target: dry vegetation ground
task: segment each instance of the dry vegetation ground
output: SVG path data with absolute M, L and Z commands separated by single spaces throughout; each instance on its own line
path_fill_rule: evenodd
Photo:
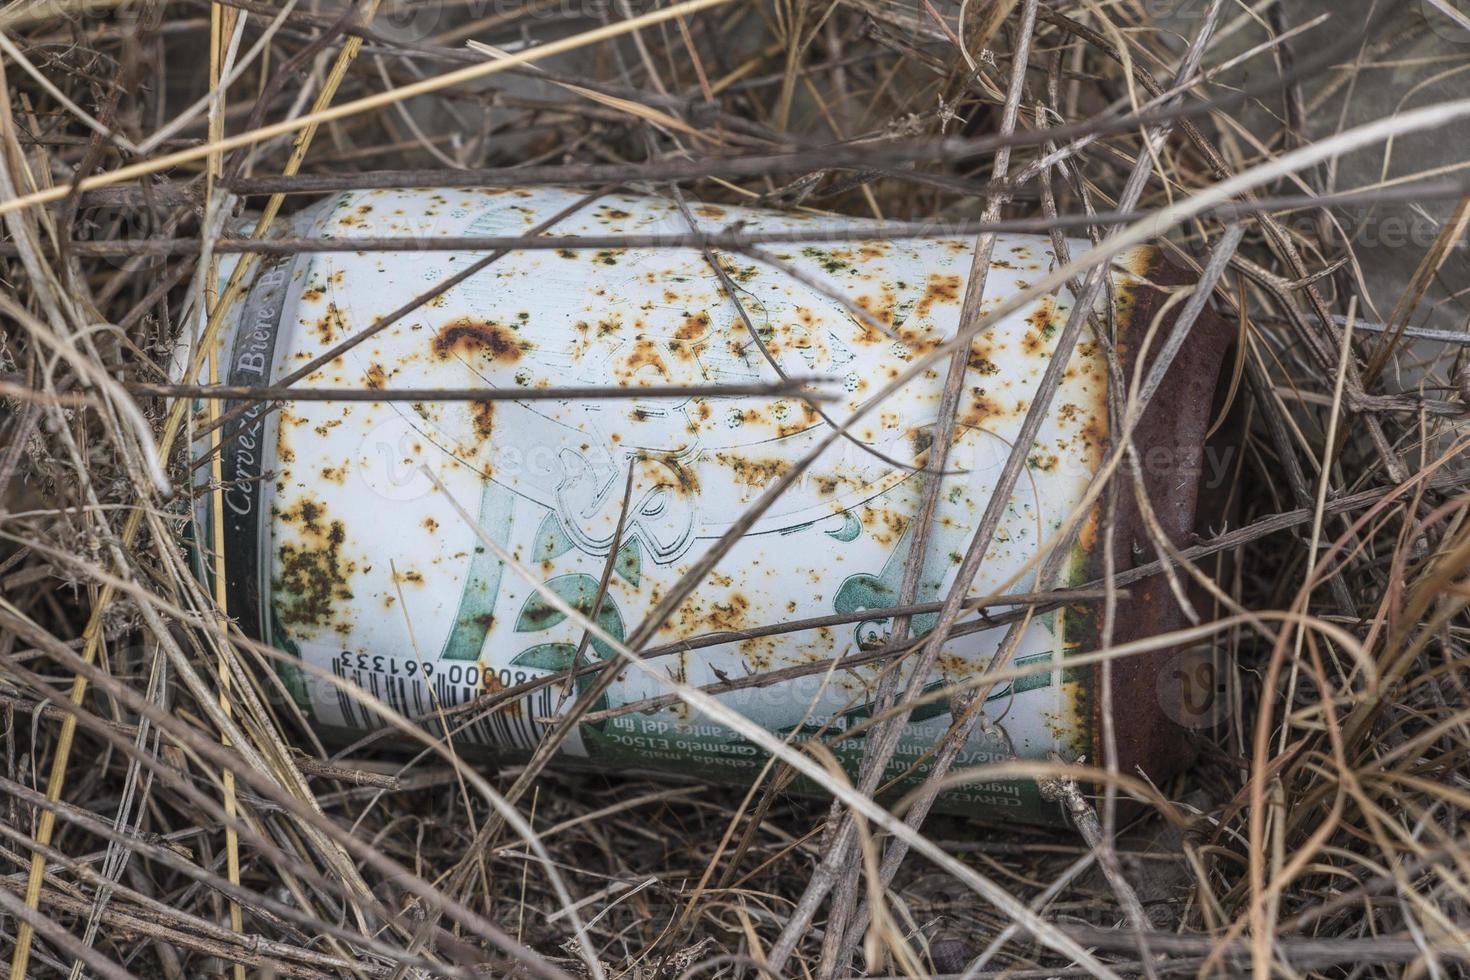
M 1465 230 L 1470 217 L 1470 104 L 1462 100 L 1470 37 L 1453 0 L 1389 4 L 1112 0 L 713 0 L 672 19 L 668 2 L 414 0 L 397 6 L 246 0 L 15 0 L 0 8 L 0 400 L 0 958 L 19 976 L 722 976 L 964 973 L 969 976 L 1459 976 L 1470 958 L 1470 704 L 1466 697 L 1470 540 Z M 1052 832 L 931 817 L 923 856 L 843 807 L 781 795 L 534 770 L 459 771 L 436 756 L 407 769 L 388 755 L 310 756 L 307 738 L 244 695 L 261 662 L 191 581 L 181 547 L 188 400 L 156 393 L 177 340 L 197 319 L 215 216 L 235 208 L 295 210 L 320 190 L 379 179 L 394 183 L 626 183 L 663 191 L 671 180 L 703 199 L 908 220 L 1022 218 L 1100 238 L 1172 207 L 1160 235 L 1180 262 L 1220 272 L 1211 302 L 1244 339 L 1233 378 L 1243 451 L 1181 574 L 1199 583 L 1198 615 L 1233 679 L 1228 715 L 1202 739 L 1201 759 L 1138 818 L 1117 821 L 1106 798 L 1079 803 L 1076 829 Z M 527 52 L 511 67 L 466 40 Z M 574 39 L 550 59 L 530 43 Z

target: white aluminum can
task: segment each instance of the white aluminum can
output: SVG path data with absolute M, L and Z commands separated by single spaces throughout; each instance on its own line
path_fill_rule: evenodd
M 700 250 L 686 247 L 523 250 L 506 255 L 298 382 L 296 388 L 494 388 L 512 392 L 564 386 L 708 386 L 702 397 L 480 402 L 293 401 L 273 411 L 258 405 L 222 434 L 228 613 L 249 633 L 318 670 L 283 665 L 279 673 L 309 719 L 331 736 L 377 730 L 382 719 L 318 673 L 366 690 L 438 735 L 437 711 L 568 670 L 583 633 L 461 521 L 450 497 L 476 517 L 482 533 L 532 568 L 541 584 L 585 612 L 598 592 L 632 469 L 627 515 L 598 621 L 612 636 L 626 637 L 774 479 L 831 433 L 828 424 L 799 397 L 721 397 L 719 386 L 776 381 L 761 344 L 788 375 L 832 377 L 840 397 L 823 408 L 839 422 L 955 330 L 971 264 L 973 240 L 933 238 L 765 246 L 802 276 L 721 252 L 753 334 Z M 859 445 L 839 438 L 757 521 L 659 631 L 650 647 L 724 633 L 727 641 L 655 658 L 666 677 L 699 686 L 865 654 L 887 638 L 925 484 L 912 468 L 929 443 L 945 378 L 943 360 L 853 425 Z M 225 333 L 222 381 L 267 386 L 488 253 L 422 250 L 321 252 L 262 260 Z M 915 601 L 943 601 L 1073 305 L 1066 290 L 1002 319 L 973 344 L 951 447 Z M 1087 330 L 1075 351 L 969 595 L 1069 587 L 1097 574 L 1098 515 L 1087 514 L 1077 543 L 1054 581 L 1036 582 L 1040 553 L 1078 506 L 1109 445 L 1105 350 Z M 953 764 L 956 771 L 1010 758 L 1096 757 L 1094 672 L 1065 666 L 1096 639 L 1094 609 L 1081 604 L 1038 615 L 1026 629 L 1013 660 L 1041 671 L 988 693 L 987 718 Z M 573 189 L 385 189 L 341 194 L 296 216 L 288 233 L 315 238 L 522 235 L 584 196 Z M 581 724 L 561 750 L 569 763 L 723 780 L 749 780 L 765 762 L 760 751 L 735 733 L 676 704 Z M 840 760 L 854 766 L 882 664 L 872 662 L 719 695 L 770 732 L 823 735 Z M 489 713 L 457 712 L 457 744 L 513 758 L 529 752 L 592 674 L 573 685 L 548 684 Z M 556 224 L 548 235 L 685 235 L 691 230 L 677 206 L 658 198 L 612 193 Z M 1202 441 L 1217 354 L 1181 355 L 1182 370 L 1206 378 L 1159 395 L 1193 400 L 1140 430 L 1140 438 L 1185 455 Z M 986 285 L 987 310 L 1055 267 L 1048 238 L 1000 235 Z M 1032 784 L 981 780 L 947 792 L 946 808 L 1046 819 Z M 1130 342 L 1147 327 L 1142 278 L 1167 267 L 1145 248 L 1125 256 L 1113 271 L 1118 329 Z M 834 219 L 701 204 L 692 209 L 701 230 L 800 231 Z M 917 780 L 952 719 L 943 700 L 913 713 L 892 765 Z M 962 681 L 987 667 L 1005 630 L 997 628 L 951 638 L 927 684 Z M 1151 690 L 1119 693 L 1138 697 L 1139 759 L 1175 754 Z M 604 695 L 598 712 L 669 693 L 662 681 L 630 669 Z M 841 615 L 842 624 L 742 639 L 754 627 Z M 879 332 L 800 278 L 821 282 L 883 322 Z M 1178 483 L 1174 521 L 1188 531 L 1195 482 Z M 1161 601 L 1146 622 L 1120 632 L 1162 628 L 1170 618 Z M 616 656 L 597 639 L 585 649 L 589 662 Z M 933 614 L 915 617 L 913 632 L 931 629 Z

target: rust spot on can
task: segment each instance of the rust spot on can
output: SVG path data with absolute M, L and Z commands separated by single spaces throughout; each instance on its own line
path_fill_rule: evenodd
M 341 521 L 327 519 L 324 509 L 316 500 L 304 498 L 291 508 L 277 514 L 278 520 L 294 528 L 296 540 L 283 542 L 277 552 L 278 574 L 273 577 L 272 588 L 277 597 L 277 615 L 284 625 L 327 625 L 332 621 L 334 602 L 350 600 L 353 596 L 347 582 L 356 567 L 342 557 L 347 532 Z
M 497 323 L 461 318 L 443 326 L 432 342 L 433 352 L 441 359 L 448 359 L 453 356 L 468 357 L 478 354 L 500 363 L 516 363 L 531 345 L 516 335 L 514 331 Z
M 489 439 L 493 432 L 494 427 L 495 405 L 492 401 L 475 401 L 470 403 L 470 410 L 476 435 L 483 441 Z
M 626 373 L 628 381 L 645 368 L 652 368 L 659 376 L 667 378 L 669 375 L 669 369 L 661 354 L 657 345 L 652 341 L 644 339 L 640 339 L 635 342 L 633 351 L 628 357 L 626 363 Z
M 701 312 L 696 314 L 688 315 L 675 331 L 674 336 L 676 340 L 688 341 L 697 339 L 704 335 L 710 324 L 710 318 L 708 312 Z
M 962 281 L 958 274 L 942 275 L 932 273 L 927 276 L 925 289 L 916 307 L 916 311 L 919 316 L 929 316 L 935 304 L 947 304 L 958 303 L 961 297 Z

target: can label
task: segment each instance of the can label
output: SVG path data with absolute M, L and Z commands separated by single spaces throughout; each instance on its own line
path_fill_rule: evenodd
M 264 402 L 250 405 L 242 417 L 223 426 L 220 440 L 226 582 L 231 612 L 258 638 L 269 634 L 267 617 L 271 592 L 267 572 L 269 567 L 268 554 L 261 549 L 268 540 L 269 498 L 263 480 L 275 464 L 274 439 L 275 419 Z M 271 383 L 292 258 L 270 259 L 258 273 L 238 319 L 228 366 L 228 384 L 263 386 Z
M 303 387 L 491 387 L 511 392 L 559 386 L 708 385 L 705 397 L 460 403 L 300 402 L 238 422 L 226 460 L 230 611 L 259 636 L 441 734 L 508 754 L 529 752 L 595 675 L 569 669 L 617 659 L 612 648 L 582 630 L 480 541 L 483 534 L 535 570 L 539 583 L 621 641 L 769 486 L 910 363 L 954 334 L 971 258 L 971 241 L 872 241 L 771 248 L 800 277 L 738 257 L 720 256 L 733 296 L 697 249 L 527 250 L 505 256 L 300 382 Z M 797 739 L 821 737 L 852 768 L 861 756 L 882 663 L 863 657 L 887 641 L 913 543 L 944 374 L 942 366 L 918 376 L 819 455 L 660 629 L 650 645 L 669 649 L 654 661 L 671 681 L 735 688 L 719 695 L 765 729 Z M 484 254 L 336 252 L 263 266 L 235 327 L 230 381 L 262 384 L 313 358 Z M 944 600 L 1072 306 L 1066 292 L 1003 319 L 974 342 L 915 602 Z M 1059 581 L 1037 583 L 1035 569 L 1080 501 L 1107 443 L 1106 368 L 1099 347 L 1084 333 L 969 596 L 1069 585 L 1091 545 L 1091 522 Z M 649 769 L 731 780 L 747 780 L 767 762 L 757 746 L 677 703 L 620 715 L 615 709 L 668 693 L 665 684 L 631 671 L 610 686 L 562 751 L 604 769 Z M 983 723 L 954 766 L 1088 752 L 1085 681 L 1066 669 L 1068 610 L 1035 617 L 1013 658 L 1037 672 L 988 692 Z M 296 230 L 309 235 L 519 235 L 575 201 L 570 191 L 450 190 L 348 192 Z M 551 235 L 685 233 L 690 227 L 670 203 L 616 194 L 557 225 Z M 309 670 L 288 678 L 303 707 L 325 728 L 365 731 L 383 724 L 369 707 Z M 986 288 L 989 306 L 1045 274 L 1055 260 L 1044 238 L 1001 237 Z M 942 697 L 914 710 L 891 768 L 918 780 L 954 718 Z M 991 662 L 1003 629 L 953 637 L 921 687 L 929 692 L 976 675 Z M 779 374 L 837 378 L 843 397 L 819 410 L 798 398 L 720 397 L 719 385 L 775 381 Z M 952 791 L 947 805 L 1036 812 L 1040 804 L 1023 784 L 989 782 Z M 695 212 L 704 231 L 743 221 L 747 230 L 809 228 L 810 218 L 706 205 Z M 452 710 L 541 677 L 556 680 L 489 713 Z M 869 313 L 881 330 L 801 279 L 821 279 Z M 764 627 L 821 617 L 844 621 L 768 635 Z M 787 680 L 760 686 L 749 678 L 779 670 Z M 914 617 L 913 636 L 933 628 L 932 614 Z M 450 498 L 474 516 L 479 530 L 464 526 Z M 677 643 L 716 636 L 720 642 L 679 650 Z

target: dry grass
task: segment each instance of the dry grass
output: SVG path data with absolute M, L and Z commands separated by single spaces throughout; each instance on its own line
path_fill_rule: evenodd
M 973 976 L 1461 976 L 1470 957 L 1470 701 L 1467 696 L 1470 345 L 1458 254 L 1470 217 L 1470 103 L 1452 98 L 1467 49 L 1437 0 L 1374 15 L 1348 4 L 1321 21 L 1284 3 L 984 0 L 699 0 L 676 6 L 445 1 L 342 9 L 305 3 L 44 0 L 0 8 L 0 221 L 0 704 L 6 732 L 0 787 L 0 957 L 19 976 L 822 976 L 957 973 Z M 1242 332 L 1232 381 L 1242 449 L 1196 543 L 1168 564 L 1193 593 L 1202 637 L 1232 666 L 1231 708 L 1189 773 L 1156 788 L 1097 759 L 1098 795 L 1069 766 L 1013 763 L 1072 815 L 1069 832 L 894 815 L 823 772 L 823 754 L 765 742 L 780 758 L 757 791 L 565 774 L 544 762 L 488 773 L 434 742 L 412 762 L 372 745 L 338 758 L 273 709 L 260 680 L 269 653 L 246 641 L 192 574 L 183 552 L 189 442 L 238 406 L 218 399 L 191 417 L 191 389 L 167 387 L 169 355 L 195 321 L 217 326 L 244 281 L 205 290 L 229 209 L 288 212 L 326 189 L 447 182 L 640 186 L 725 201 L 924 222 L 1023 220 L 1104 243 L 1035 289 L 1088 277 L 1110 248 L 1156 239 L 1215 286 L 1207 301 Z M 838 787 L 833 807 L 780 793 L 795 769 Z M 1129 791 L 1150 800 L 1145 815 L 1122 822 L 1113 804 Z M 709 694 L 684 688 L 675 695 L 718 716 Z M 1409 220 L 1406 241 L 1361 231 Z M 736 234 L 706 247 L 754 248 Z

